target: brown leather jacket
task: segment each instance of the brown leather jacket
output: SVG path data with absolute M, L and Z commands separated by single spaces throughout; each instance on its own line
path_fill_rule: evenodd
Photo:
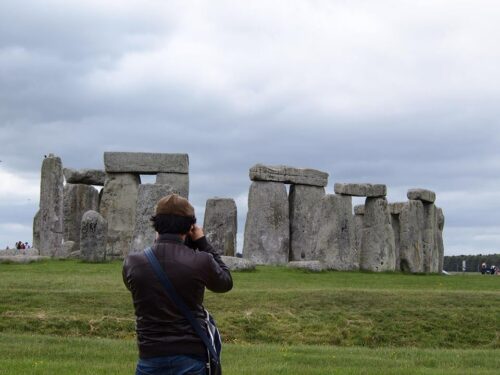
M 144 253 L 144 252 L 129 255 L 125 260 L 123 267 L 123 279 L 126 286 L 131 292 L 136 316 L 136 331 L 140 358 L 147 358 L 182 354 L 206 357 L 206 349 L 201 340 L 196 334 L 189 323 L 167 296 L 163 286 L 158 280 Z M 228 268 L 204 237 L 190 244 L 194 249 L 186 246 L 178 235 L 162 234 L 154 244 L 153 251 L 177 292 L 198 319 L 204 325 L 204 312 L 203 303 L 205 287 L 214 292 L 226 292 L 232 289 L 233 284 L 230 272 Z

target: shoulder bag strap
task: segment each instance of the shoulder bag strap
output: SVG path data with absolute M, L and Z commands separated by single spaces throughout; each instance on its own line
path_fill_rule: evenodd
M 215 350 L 206 333 L 193 315 L 190 309 L 186 305 L 182 299 L 177 293 L 157 259 L 153 252 L 151 246 L 144 251 L 147 258 L 154 271 L 167 293 L 172 302 L 176 305 L 180 311 L 189 322 L 198 336 L 199 336 L 209 351 L 213 359 L 218 363 L 219 359 Z

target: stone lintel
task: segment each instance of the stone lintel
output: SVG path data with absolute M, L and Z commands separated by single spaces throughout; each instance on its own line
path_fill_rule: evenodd
M 257 164 L 250 168 L 249 174 L 251 181 L 261 181 L 280 182 L 288 184 L 295 184 L 316 186 L 323 187 L 327 185 L 328 181 L 328 173 L 313 169 L 298 168 L 280 165 L 278 166 L 272 166 Z
M 69 168 L 64 168 L 63 173 L 67 183 L 78 184 L 94 185 L 99 186 L 104 186 L 106 174 L 103 170 L 91 169 L 82 169 L 78 170 Z
M 409 189 L 407 193 L 407 195 L 408 199 L 413 200 L 419 200 L 425 203 L 434 203 L 436 199 L 436 195 L 433 191 L 425 189 Z
M 188 154 L 147 153 L 141 152 L 104 152 L 104 159 L 105 169 L 107 173 L 126 173 L 147 174 L 170 173 L 189 174 L 189 159 Z
M 387 195 L 387 188 L 385 184 L 354 183 L 349 183 L 345 184 L 341 183 L 336 183 L 334 186 L 334 190 L 336 194 L 355 196 L 364 197 L 383 197 Z

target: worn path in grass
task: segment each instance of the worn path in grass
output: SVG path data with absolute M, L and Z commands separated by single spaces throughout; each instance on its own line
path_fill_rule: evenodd
M 470 349 L 494 349 L 500 347 L 500 278 L 480 276 L 472 277 L 429 275 L 378 274 L 354 272 L 333 272 L 314 274 L 281 268 L 261 267 L 255 272 L 234 274 L 235 286 L 232 292 L 222 295 L 207 293 L 206 305 L 215 315 L 226 342 L 237 344 L 333 345 L 338 346 L 443 348 Z M 121 280 L 121 263 L 86 264 L 75 261 L 48 261 L 37 264 L 24 265 L 0 264 L 0 332 L 13 334 L 24 333 L 81 337 L 134 338 L 134 323 L 131 299 Z

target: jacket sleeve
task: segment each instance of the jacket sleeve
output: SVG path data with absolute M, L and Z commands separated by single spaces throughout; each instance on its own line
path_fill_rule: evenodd
M 125 259 L 123 263 L 122 272 L 122 276 L 124 284 L 127 288 L 128 290 L 132 290 L 131 289 L 127 279 L 127 259 Z
M 206 277 L 206 287 L 213 292 L 221 293 L 230 291 L 232 289 L 233 285 L 232 277 L 229 269 L 226 264 L 222 261 L 221 257 L 208 242 L 205 236 L 193 242 L 199 250 L 208 253 L 209 257 L 208 266 L 205 273 Z

